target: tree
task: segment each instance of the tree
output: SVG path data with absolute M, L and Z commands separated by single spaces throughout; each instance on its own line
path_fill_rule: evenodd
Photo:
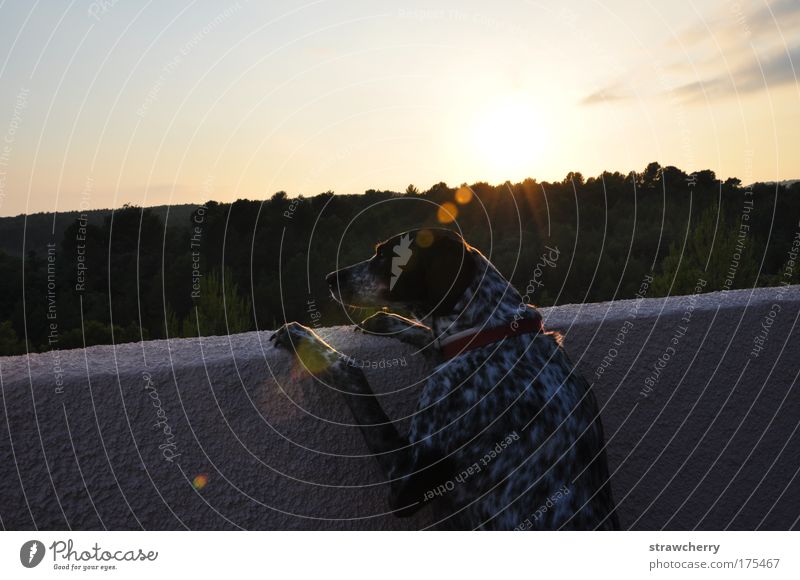
M 732 224 L 718 205 L 714 204 L 705 210 L 701 215 L 696 226 L 691 228 L 684 247 L 680 244 L 673 242 L 670 247 L 670 254 L 663 259 L 660 274 L 655 277 L 652 287 L 654 295 L 681 295 L 695 293 L 699 281 L 705 281 L 703 291 L 723 290 L 753 286 L 758 268 L 753 249 L 753 240 L 747 235 L 741 235 L 738 224 Z
M 663 188 L 668 192 L 674 195 L 675 193 L 684 192 L 687 190 L 687 185 L 689 182 L 689 177 L 686 173 L 674 166 L 666 166 L 661 169 L 660 173 L 663 184 Z
M 570 185 L 574 184 L 575 186 L 579 186 L 584 184 L 584 179 L 583 175 L 579 172 L 573 172 L 569 171 L 562 182 L 562 183 L 566 185 Z
M 0 329 L 0 354 L 17 352 L 27 337 L 30 351 L 111 343 L 133 341 L 148 338 L 191 336 L 206 335 L 276 327 L 287 319 L 310 323 L 309 299 L 325 326 L 350 323 L 349 313 L 330 300 L 325 273 L 370 257 L 376 242 L 412 228 L 438 226 L 437 205 L 456 200 L 457 190 L 440 183 L 421 193 L 414 184 L 398 191 L 369 190 L 369 195 L 322 193 L 309 198 L 278 192 L 265 200 L 212 201 L 180 211 L 127 207 L 114 211 L 98 210 L 76 225 L 77 211 L 48 215 L 0 218 L 0 322 L 11 322 Z M 694 292 L 699 277 L 708 280 L 705 290 L 749 286 L 754 280 L 754 255 L 763 269 L 757 282 L 760 286 L 797 282 L 800 271 L 793 263 L 800 210 L 800 184 L 755 183 L 744 189 L 736 178 L 719 181 L 713 172 L 704 169 L 690 175 L 676 167 L 651 163 L 634 173 L 605 172 L 585 180 L 576 171 L 554 182 L 527 180 L 514 184 L 471 184 L 472 201 L 459 205 L 457 228 L 503 272 L 512 276 L 519 290 L 527 286 L 545 245 L 558 247 L 563 257 L 555 268 L 547 268 L 546 285 L 533 299 L 543 304 L 632 298 L 644 277 L 654 271 L 658 279 L 647 295 Z M 48 284 L 52 285 L 47 243 L 58 241 L 54 231 L 63 236 L 57 255 L 55 277 L 59 342 L 48 343 Z M 201 274 L 199 288 L 193 288 L 195 271 Z M 739 226 L 745 218 L 749 231 Z M 79 276 L 86 281 L 78 291 Z
M 24 342 L 19 340 L 15 331 L 10 321 L 5 321 L 0 324 L 0 356 L 9 356 L 13 355 L 24 354 L 25 352 Z
M 141 330 L 136 322 L 132 322 L 124 327 L 113 325 L 113 334 L 111 326 L 95 320 L 86 320 L 83 325 L 69 330 L 60 335 L 57 343 L 53 344 L 52 348 L 65 349 L 79 348 L 105 344 L 120 344 L 137 342 L 149 340 L 150 334 L 147 329 Z M 39 350 L 45 350 L 44 346 Z
M 655 162 L 649 163 L 640 177 L 640 185 L 644 187 L 654 187 L 661 178 L 661 167 L 659 163 Z
M 189 317 L 192 327 L 183 329 L 187 335 L 195 335 L 199 330 L 200 336 L 215 336 L 239 333 L 252 329 L 252 304 L 249 298 L 240 296 L 238 285 L 234 282 L 232 271 L 226 267 L 222 276 L 215 270 L 202 279 L 200 294 Z
M 735 190 L 740 187 L 742 183 L 740 179 L 735 177 L 732 177 L 725 180 L 724 185 L 726 189 L 731 191 Z

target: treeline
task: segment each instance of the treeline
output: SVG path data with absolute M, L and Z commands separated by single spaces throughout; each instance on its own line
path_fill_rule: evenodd
M 0 251 L 0 355 L 181 336 L 214 335 L 278 327 L 284 320 L 297 320 L 317 327 L 349 323 L 348 314 L 330 300 L 324 280 L 326 272 L 370 256 L 376 242 L 408 228 L 443 225 L 460 229 L 534 304 L 547 305 L 631 298 L 639 291 L 643 280 L 652 275 L 647 297 L 694 292 L 701 277 L 706 291 L 800 282 L 791 261 L 793 242 L 797 245 L 800 214 L 800 185 L 757 184 L 745 188 L 737 178 L 720 182 L 711 170 L 691 173 L 652 163 L 640 173 L 607 173 L 588 179 L 574 172 L 558 183 L 528 181 L 492 186 L 482 182 L 454 189 L 441 182 L 423 193 L 410 185 L 404 193 L 371 190 L 362 195 L 334 195 L 332 191 L 308 198 L 290 198 L 282 191 L 263 201 L 241 200 L 226 205 L 210 201 L 177 218 L 129 205 L 105 216 L 103 222 L 72 216 L 57 241 L 38 232 L 24 259 Z

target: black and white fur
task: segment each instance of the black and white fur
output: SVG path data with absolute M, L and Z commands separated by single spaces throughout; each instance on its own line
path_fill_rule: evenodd
M 380 407 L 363 374 L 310 329 L 291 322 L 272 335 L 277 345 L 311 352 L 318 360 L 306 366 L 318 377 L 342 391 L 368 445 L 391 483 L 390 504 L 399 516 L 409 515 L 432 501 L 438 529 L 618 529 L 605 452 L 603 431 L 595 398 L 587 382 L 576 373 L 557 336 L 550 333 L 523 334 L 465 352 L 438 366 L 424 385 L 407 437 L 400 434 Z M 431 229 L 408 232 L 377 245 L 374 257 L 327 275 L 334 298 L 345 305 L 402 307 L 431 326 L 381 311 L 360 323 L 361 331 L 393 336 L 430 351 L 440 340 L 464 330 L 488 328 L 537 315 L 532 306 L 521 304 L 521 296 L 477 249 L 449 230 Z M 397 260 L 400 243 L 406 251 L 399 269 Z

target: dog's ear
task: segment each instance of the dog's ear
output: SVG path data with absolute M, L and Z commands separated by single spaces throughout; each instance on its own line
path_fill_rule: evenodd
M 443 315 L 451 312 L 459 298 L 463 295 L 470 283 L 474 280 L 476 268 L 474 251 L 461 237 L 454 234 L 439 235 L 426 253 L 425 268 L 426 302 L 433 315 Z

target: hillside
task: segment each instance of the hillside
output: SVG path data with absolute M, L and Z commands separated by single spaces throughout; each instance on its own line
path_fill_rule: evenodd
M 371 256 L 375 243 L 407 229 L 433 226 L 458 228 L 525 296 L 525 301 L 543 306 L 705 292 L 800 283 L 800 269 L 793 267 L 800 245 L 800 183 L 742 186 L 738 179 L 718 180 L 712 170 L 687 173 L 651 162 L 642 172 L 602 174 L 588 179 L 573 171 L 560 182 L 480 183 L 451 188 L 442 182 L 423 192 L 410 185 L 405 193 L 370 190 L 361 195 L 320 194 L 309 198 L 290 198 L 281 191 L 267 200 L 240 200 L 224 203 L 151 208 L 126 207 L 115 211 L 112 225 L 109 210 L 91 212 L 88 223 L 75 222 L 77 211 L 56 215 L 54 236 L 52 215 L 42 214 L 0 220 L 0 282 L 0 355 L 177 336 L 218 335 L 278 327 L 285 319 L 321 326 L 351 323 L 350 315 L 331 300 L 324 278 L 329 271 Z M 26 249 L 24 283 L 21 257 L 23 233 Z
M 12 217 L 0 217 L 0 250 L 11 256 L 21 256 L 23 252 L 23 242 L 25 252 L 32 250 L 44 253 L 46 244 L 54 240 L 59 241 L 63 238 L 64 232 L 82 213 L 86 215 L 89 224 L 96 226 L 102 226 L 106 217 L 111 215 L 112 209 L 99 209 L 97 210 L 59 212 L 55 216 L 51 213 L 36 213 L 27 215 L 23 214 Z M 169 225 L 176 223 L 184 223 L 197 207 L 197 203 L 171 206 L 164 205 L 147 208 L 165 222 L 169 211 Z

